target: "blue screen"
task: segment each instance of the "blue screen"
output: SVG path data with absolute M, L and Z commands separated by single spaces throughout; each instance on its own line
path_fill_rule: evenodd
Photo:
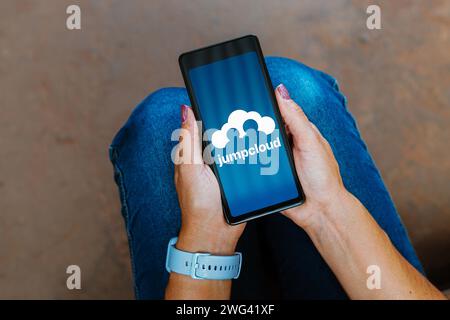
M 190 79 L 194 96 L 200 112 L 204 129 L 211 133 L 206 135 L 209 141 L 215 132 L 220 129 L 220 134 L 216 132 L 216 143 L 212 149 L 212 155 L 217 167 L 219 177 L 230 212 L 234 217 L 294 199 L 299 196 L 290 165 L 285 142 L 279 132 L 279 124 L 275 115 L 274 109 L 265 80 L 256 52 L 254 51 L 190 69 L 188 75 Z M 256 135 L 256 141 L 249 138 L 251 129 Z M 246 136 L 241 135 L 239 127 L 241 123 Z M 222 145 L 229 140 L 225 147 Z

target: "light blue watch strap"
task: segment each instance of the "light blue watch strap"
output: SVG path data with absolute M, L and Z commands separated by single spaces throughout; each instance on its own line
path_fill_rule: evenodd
M 236 279 L 239 276 L 242 262 L 242 256 L 240 252 L 236 252 L 234 255 L 228 256 L 222 256 L 212 255 L 208 253 L 191 253 L 180 250 L 175 247 L 178 238 L 176 237 L 170 240 L 167 248 L 166 269 L 169 273 L 174 272 L 185 275 L 188 275 L 195 279 L 222 280 Z

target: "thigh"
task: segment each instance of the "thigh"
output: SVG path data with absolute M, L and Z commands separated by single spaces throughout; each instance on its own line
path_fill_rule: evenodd
M 281 83 L 285 84 L 292 97 L 304 110 L 309 119 L 317 126 L 325 138 L 329 141 L 340 167 L 341 174 L 346 188 L 361 201 L 388 235 L 395 246 L 407 260 L 419 270 L 423 270 L 409 240 L 405 229 L 379 173 L 358 131 L 355 121 L 347 109 L 346 100 L 339 90 L 336 80 L 327 74 L 310 68 L 298 62 L 288 59 L 275 57 L 266 59 L 268 68 L 274 87 Z M 319 254 L 306 234 L 281 215 L 273 215 L 265 218 L 265 231 L 271 251 L 277 260 L 278 271 L 281 281 L 283 291 L 287 297 L 305 298 L 332 298 L 345 297 L 344 293 L 333 274 Z
M 172 132 L 180 126 L 180 105 L 189 101 L 186 91 L 180 88 L 169 88 L 160 90 L 152 94 L 136 107 L 129 119 L 115 137 L 110 148 L 110 157 L 114 167 L 115 179 L 118 186 L 129 243 L 136 298 L 141 299 L 157 299 L 163 297 L 168 275 L 165 269 L 165 260 L 167 244 L 170 238 L 177 235 L 180 225 L 180 211 L 173 179 L 174 166 L 171 157 L 171 151 L 177 142 L 171 139 Z

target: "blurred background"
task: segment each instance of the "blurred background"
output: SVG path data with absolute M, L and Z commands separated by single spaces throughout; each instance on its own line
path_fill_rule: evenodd
M 229 0 L 225 1 L 193 0 L 94 0 L 1 0 L 0 9 L 0 298 L 41 298 L 84 299 L 133 298 L 129 253 L 112 168 L 108 158 L 108 147 L 115 133 L 127 119 L 134 106 L 151 92 L 161 87 L 183 85 L 177 62 L 178 55 L 185 51 L 248 34 L 258 35 L 265 54 L 289 57 L 331 74 L 338 79 L 362 133 L 391 193 L 431 281 L 442 290 L 450 286 L 450 0 L 434 0 L 359 1 L 353 0 Z M 72 264 L 80 265 L 82 272 L 82 290 L 69 291 L 66 287 L 66 267 Z M 72 4 L 80 5 L 82 30 L 69 31 L 66 27 L 66 7 Z M 366 9 L 369 4 L 379 4 L 382 14 L 382 30 L 368 30 Z

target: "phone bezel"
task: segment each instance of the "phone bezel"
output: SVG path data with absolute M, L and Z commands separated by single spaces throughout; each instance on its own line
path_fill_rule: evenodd
M 274 91 L 264 59 L 258 38 L 252 34 L 242 37 L 184 53 L 179 56 L 179 63 L 182 74 L 192 106 L 193 112 L 198 120 L 202 119 L 199 107 L 193 93 L 193 89 L 188 75 L 190 69 L 249 52 L 253 51 L 257 54 L 264 78 L 265 84 L 268 89 L 270 98 L 283 140 L 285 142 L 288 159 L 293 177 L 298 191 L 299 197 L 234 217 L 231 213 L 229 207 L 215 162 L 210 165 L 217 179 L 219 184 L 222 201 L 224 216 L 228 224 L 235 225 L 260 217 L 270 214 L 288 209 L 302 204 L 305 200 L 304 193 L 296 172 L 293 159 L 292 148 L 286 133 L 284 129 L 283 122 L 275 96 Z M 202 138 L 203 150 L 206 146 L 206 142 Z M 202 127 L 202 137 L 205 130 Z

